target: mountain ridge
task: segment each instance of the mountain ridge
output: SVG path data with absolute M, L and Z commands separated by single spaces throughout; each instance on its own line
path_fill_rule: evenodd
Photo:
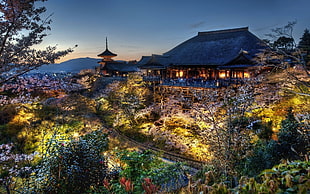
M 95 58 L 86 57 L 82 58 L 78 58 L 72 59 L 59 63 L 44 65 L 30 72 L 33 73 L 79 73 L 81 70 L 86 69 L 94 69 L 99 66 L 98 62 L 101 60 L 99 58 Z

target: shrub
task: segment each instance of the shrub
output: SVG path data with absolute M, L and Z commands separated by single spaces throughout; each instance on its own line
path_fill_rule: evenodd
M 295 119 L 291 109 L 289 109 L 287 113 L 286 119 L 282 121 L 280 130 L 277 141 L 273 140 L 268 140 L 264 139 L 259 141 L 255 144 L 251 154 L 246 158 L 240 167 L 244 175 L 249 176 L 254 176 L 258 175 L 260 171 L 270 168 L 275 165 L 280 163 L 281 160 L 298 160 L 303 159 L 307 152 L 307 145 L 309 148 L 309 144 L 305 135 L 301 133 L 301 124 Z
M 163 162 L 153 153 L 149 151 L 137 152 L 132 152 L 124 150 L 118 153 L 118 157 L 122 165 L 122 169 L 120 172 L 120 178 L 119 183 L 115 181 L 111 189 L 111 192 L 119 193 L 126 192 L 130 191 L 134 193 L 151 193 L 156 191 L 165 192 L 170 192 L 174 190 L 178 189 L 187 185 L 188 180 L 185 174 L 185 171 L 182 165 L 178 163 L 174 164 L 168 164 Z
M 249 193 L 254 194 L 269 193 L 267 194 L 284 193 L 292 193 L 305 194 L 310 192 L 310 162 L 306 161 L 292 161 L 294 162 L 285 163 L 274 166 L 273 168 L 262 171 L 260 175 L 256 177 L 249 178 L 244 176 L 239 179 L 239 185 L 233 188 L 229 187 L 227 183 L 221 182 L 217 182 L 216 177 L 216 172 L 210 168 L 209 171 L 205 172 L 205 177 L 200 179 L 191 181 L 189 185 L 181 189 L 178 193 L 207 193 L 218 194 L 216 193 L 225 194 L 247 194 Z
M 272 193 L 270 194 L 277 193 L 306 193 L 310 192 L 310 162 L 302 161 L 295 161 L 290 163 L 280 164 L 275 166 L 271 169 L 264 170 L 259 176 L 259 181 L 257 181 L 252 178 L 248 179 L 249 178 L 244 178 L 240 179 L 240 183 L 239 187 L 235 189 L 235 192 L 240 194 L 245 193 Z
M 306 150 L 308 145 L 309 147 L 309 142 L 306 141 L 306 137 L 302 134 L 301 125 L 294 117 L 292 108 L 289 108 L 287 114 L 286 119 L 282 121 L 281 126 L 280 132 L 278 135 L 279 144 L 278 151 L 282 158 L 285 159 L 292 160 L 303 159 L 303 156 L 306 154 L 307 150 Z
M 107 134 L 104 134 L 100 131 L 96 131 L 76 139 L 72 139 L 68 142 L 52 139 L 49 143 L 48 148 L 41 162 L 37 167 L 35 173 L 31 178 L 28 188 L 27 188 L 29 192 L 45 193 L 81 193 L 86 192 L 89 188 L 93 186 L 95 187 L 101 184 L 108 173 L 107 170 L 107 162 L 101 153 L 106 150 L 108 145 Z

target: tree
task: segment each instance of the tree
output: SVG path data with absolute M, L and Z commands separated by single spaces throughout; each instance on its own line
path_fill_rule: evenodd
M 308 29 L 305 29 L 303 36 L 300 39 L 300 43 L 299 41 L 298 47 L 300 48 L 303 53 L 304 51 L 304 58 L 306 65 L 307 63 L 307 66 L 310 61 L 310 33 Z
M 256 135 L 252 125 L 257 122 L 257 118 L 251 118 L 250 114 L 253 108 L 252 104 L 255 100 L 254 95 L 254 83 L 248 82 L 250 83 L 235 87 L 233 86 L 220 90 L 209 91 L 202 95 L 197 92 L 196 96 L 201 102 L 193 104 L 192 108 L 196 112 L 195 116 L 197 119 L 196 123 L 201 123 L 200 128 L 198 132 L 206 145 L 208 145 L 208 151 L 211 155 L 211 161 L 208 163 L 213 165 L 219 175 L 218 180 L 227 181 L 231 184 L 236 184 L 236 180 L 240 175 L 238 169 L 242 160 L 247 157 L 248 153 L 251 149 L 251 143 Z
M 129 74 L 127 80 L 123 82 L 115 82 L 111 84 L 106 88 L 105 92 L 107 95 L 107 99 L 110 105 L 116 113 L 113 125 L 117 127 L 121 127 L 125 129 L 131 128 L 137 125 L 137 122 L 135 118 L 139 111 L 146 107 L 150 100 L 149 90 L 145 86 L 144 88 L 144 83 L 141 76 L 137 74 Z
M 4 144 L 0 145 L 0 192 L 4 192 L 5 191 L 1 189 L 1 187 L 5 188 L 6 193 L 10 194 L 11 193 L 17 188 L 20 183 L 17 177 L 23 178 L 24 177 L 32 171 L 31 166 L 31 162 L 34 158 L 36 154 L 32 154 L 28 155 L 24 154 L 17 154 L 13 144 L 11 143 L 9 144 Z
M 271 29 L 271 32 L 273 32 L 265 35 L 273 39 L 278 39 L 280 37 L 285 37 L 290 38 L 294 40 L 293 35 L 294 26 L 298 23 L 295 21 L 291 22 L 288 22 L 288 24 L 282 27 L 274 28 L 276 29 Z M 296 45 L 295 43 L 294 47 Z
M 292 50 L 294 47 L 294 39 L 290 37 L 282 36 L 278 38 L 274 43 L 274 47 L 276 47 L 278 49 L 282 49 L 286 51 Z
M 296 21 L 292 22 L 288 22 L 288 24 L 280 28 L 272 29 L 270 34 L 265 35 L 271 38 L 269 46 L 274 49 L 267 49 L 263 52 L 258 55 L 257 62 L 266 66 L 271 67 L 273 66 L 275 70 L 279 70 L 283 73 L 282 80 L 279 80 L 285 89 L 290 91 L 292 93 L 305 96 L 310 96 L 309 92 L 310 86 L 309 82 L 310 74 L 306 67 L 306 64 L 303 55 L 302 50 L 298 47 L 294 40 L 293 33 L 294 28 Z
M 23 193 L 84 193 L 92 187 L 98 187 L 108 175 L 108 169 L 107 158 L 101 154 L 108 149 L 108 135 L 99 130 L 97 130 L 75 139 L 71 138 L 67 140 L 59 138 L 60 135 L 56 133 L 46 144 L 46 151 L 42 153 L 42 159 L 31 174 L 28 180 L 24 182 L 25 188 L 21 188 Z
M 288 24 L 282 27 L 271 29 L 271 33 L 265 35 L 271 39 L 267 43 L 274 49 L 267 50 L 263 53 L 264 57 L 260 56 L 265 60 L 259 62 L 270 64 L 272 60 L 273 62 L 277 68 L 286 69 L 289 67 L 290 63 L 286 62 L 289 61 L 294 61 L 297 63 L 302 63 L 298 55 L 299 53 L 296 52 L 296 44 L 293 35 L 294 26 L 295 26 L 297 22 L 296 21 L 292 22 L 288 22 Z
M 36 7 L 36 2 L 44 2 L 47 0 L 2 0 L 0 3 L 0 85 L 45 64 L 49 64 L 73 51 L 72 47 L 62 51 L 56 51 L 56 46 L 50 46 L 43 50 L 34 49 L 33 46 L 40 44 L 47 35 L 46 31 L 50 30 L 51 15 L 42 20 L 41 15 L 46 12 L 46 8 L 44 6 L 40 7 Z
M 295 119 L 292 108 L 289 108 L 286 119 L 282 121 L 281 126 L 280 133 L 278 134 L 278 138 L 279 146 L 278 151 L 281 157 L 282 158 L 290 160 L 302 160 L 306 155 L 309 148 L 309 142 L 307 142 L 307 135 L 302 133 L 302 125 Z

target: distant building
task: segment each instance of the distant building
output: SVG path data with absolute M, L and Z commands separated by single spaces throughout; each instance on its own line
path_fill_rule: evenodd
M 187 85 L 200 84 L 209 84 L 215 81 L 223 83 L 231 82 L 242 79 L 254 76 L 261 71 L 263 67 L 258 67 L 260 66 L 255 59 L 257 55 L 269 47 L 261 40 L 249 31 L 247 27 L 243 28 L 239 28 L 223 30 L 202 32 L 198 32 L 198 35 L 185 41 L 169 51 L 161 55 L 143 56 L 138 63 L 139 67 L 146 77 L 160 79 L 162 84 L 171 84 L 171 83 Z
M 98 62 L 100 65 L 99 69 L 100 73 L 104 75 L 105 76 L 126 76 L 131 72 L 135 72 L 139 71 L 135 61 L 128 62 L 122 61 L 114 61 L 112 58 L 118 55 L 114 53 L 113 54 L 110 50 L 109 52 L 107 39 L 106 37 L 106 47 L 105 51 L 100 54 L 97 55 L 97 56 L 102 58 L 102 60 Z

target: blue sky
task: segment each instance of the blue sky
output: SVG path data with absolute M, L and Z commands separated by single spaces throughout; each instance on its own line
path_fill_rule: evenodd
M 42 44 L 42 46 L 53 45 L 58 45 L 59 49 L 65 49 L 73 46 L 77 44 L 79 45 L 73 54 L 67 56 L 63 60 L 81 57 L 97 57 L 98 54 L 105 50 L 105 37 L 108 37 L 109 45 L 109 50 L 119 55 L 115 59 L 122 60 L 139 60 L 143 55 L 160 54 L 169 50 L 186 40 L 197 35 L 197 32 L 241 27 L 249 27 L 249 30 L 260 38 L 267 38 L 263 34 L 270 33 L 271 29 L 284 26 L 290 21 L 297 21 L 294 31 L 294 35 L 297 43 L 305 28 L 310 29 L 310 0 L 211 0 L 109 0 L 50 0 L 43 3 L 47 8 L 47 13 L 53 13 L 52 19 L 53 21 L 49 35 Z

